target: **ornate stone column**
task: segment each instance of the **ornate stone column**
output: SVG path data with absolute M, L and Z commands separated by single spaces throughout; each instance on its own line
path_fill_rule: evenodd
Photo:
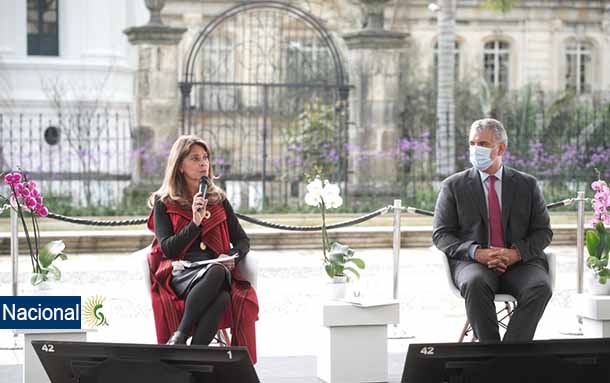
M 173 141 L 177 136 L 180 123 L 180 96 L 178 86 L 178 45 L 181 40 L 186 28 L 176 28 L 164 25 L 161 19 L 161 11 L 165 4 L 165 0 L 145 0 L 146 6 L 150 12 L 150 20 L 146 25 L 127 28 L 124 32 L 127 36 L 130 43 L 138 47 L 138 63 L 136 93 L 136 148 L 142 148 L 146 151 L 151 152 L 161 143 Z M 134 179 L 137 183 L 142 181 L 142 158 L 139 158 Z
M 351 149 L 350 156 L 351 171 L 350 182 L 350 190 L 357 190 L 365 188 L 370 191 L 391 191 L 396 184 L 398 169 L 397 158 L 391 154 L 395 149 L 400 136 L 398 118 L 400 110 L 399 99 L 400 57 L 406 44 L 406 33 L 388 31 L 384 29 L 384 9 L 389 0 L 360 0 L 366 8 L 366 20 L 364 29 L 343 36 L 349 50 L 350 83 L 355 87 L 350 92 L 350 119 L 356 123 L 350 126 L 349 136 Z

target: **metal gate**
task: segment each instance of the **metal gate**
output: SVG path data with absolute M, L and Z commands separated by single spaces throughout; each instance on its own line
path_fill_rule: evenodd
M 132 168 L 127 166 L 133 156 L 131 114 L 130 108 L 113 110 L 98 108 L 80 101 L 74 104 L 67 103 L 62 109 L 49 114 L 36 113 L 0 114 L 0 173 L 18 170 L 25 172 L 33 180 L 39 184 L 47 202 L 54 208 L 61 206 L 100 207 L 117 207 L 121 203 L 125 188 L 129 186 L 132 180 Z
M 252 1 L 229 9 L 210 22 L 197 36 L 186 59 L 183 80 L 180 84 L 182 95 L 182 134 L 197 134 L 211 144 L 214 157 L 215 172 L 219 175 L 230 199 L 241 210 L 258 210 L 301 205 L 306 179 L 319 171 L 326 178 L 347 186 L 347 108 L 348 90 L 346 77 L 338 50 L 330 34 L 315 17 L 292 5 L 275 1 Z

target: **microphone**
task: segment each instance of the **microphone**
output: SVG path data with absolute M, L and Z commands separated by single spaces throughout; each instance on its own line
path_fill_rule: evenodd
M 204 199 L 206 194 L 208 185 L 208 178 L 207 176 L 203 176 L 200 178 L 198 191 L 200 194 L 201 192 Z M 201 211 L 201 208 L 199 208 L 198 211 Z

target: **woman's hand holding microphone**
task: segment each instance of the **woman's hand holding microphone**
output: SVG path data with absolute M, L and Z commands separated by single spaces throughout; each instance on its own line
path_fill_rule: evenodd
M 207 204 L 208 204 L 208 199 L 205 199 L 202 192 L 198 192 L 193 198 L 192 210 L 193 218 L 193 222 L 198 226 L 200 226 L 201 222 L 205 216 Z
M 193 221 L 197 226 L 200 226 L 201 222 L 205 218 L 207 210 L 206 209 L 208 203 L 208 199 L 204 199 L 203 192 L 199 192 L 194 195 L 192 207 Z M 223 262 L 228 269 L 232 271 L 236 267 L 234 258 Z M 218 256 L 222 263 L 222 258 L 229 257 L 225 253 Z

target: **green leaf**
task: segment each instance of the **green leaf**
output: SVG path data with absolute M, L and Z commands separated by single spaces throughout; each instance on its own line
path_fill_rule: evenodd
M 363 269 L 365 268 L 365 263 L 362 259 L 356 258 L 351 258 L 345 263 L 349 263 L 350 262 L 356 265 L 358 268 Z
M 48 268 L 57 257 L 59 257 L 62 259 L 67 259 L 67 257 L 62 253 L 65 248 L 65 244 L 61 239 L 56 241 L 52 241 L 48 243 L 40 250 L 39 255 L 39 264 L 44 268 Z
M 609 276 L 602 275 L 604 276 L 600 275 L 599 278 L 599 283 L 602 284 L 606 284 L 608 277 Z
M 599 251 L 600 240 L 599 236 L 597 232 L 593 230 L 587 230 L 586 234 L 585 235 L 585 240 L 587 249 L 590 256 L 594 256 L 597 257 L 601 255 L 601 251 Z
M 334 277 L 334 273 L 333 266 L 330 264 L 326 264 L 325 266 L 325 270 L 327 274 L 330 278 L 332 278 Z
M 345 264 L 346 260 L 345 256 L 343 254 L 337 253 L 332 253 L 334 254 L 329 254 L 329 258 L 332 264 L 339 265 Z
M 597 257 L 593 256 L 589 256 L 587 259 L 587 263 L 588 267 L 592 268 L 596 268 L 599 262 L 599 260 Z
M 359 273 L 356 269 L 349 267 L 345 267 L 345 271 L 348 271 L 355 275 L 358 280 L 360 278 L 360 274 Z
M 43 275 L 40 273 L 33 273 L 31 277 L 30 281 L 33 286 L 39 285 L 41 283 L 45 280 Z
M 610 269 L 604 268 L 605 269 L 601 269 L 598 274 L 600 276 L 610 277 Z
M 603 223 L 602 224 L 601 222 L 596 225 L 596 229 L 598 237 L 600 241 L 598 246 L 599 252 L 598 257 L 602 255 L 603 254 L 607 253 L 610 246 L 610 239 L 608 234 Z
M 63 260 L 67 260 L 68 258 L 66 254 L 62 253 L 58 254 L 58 257 Z
M 344 265 L 343 265 L 338 264 L 334 265 L 334 275 L 343 275 L 344 273 Z
M 48 266 L 52 263 L 55 258 L 55 256 L 50 253 L 47 248 L 48 247 L 44 247 L 40 250 L 39 255 L 39 263 L 42 268 L 48 268 Z
M 61 272 L 57 266 L 53 265 L 49 266 L 49 271 L 53 276 L 55 280 L 60 280 L 61 278 Z

